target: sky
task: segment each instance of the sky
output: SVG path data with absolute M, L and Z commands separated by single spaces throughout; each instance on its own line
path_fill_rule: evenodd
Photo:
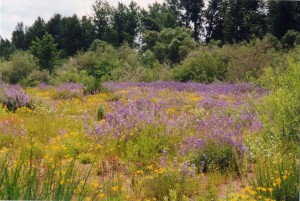
M 92 15 L 92 6 L 96 0 L 0 0 L 0 34 L 2 38 L 11 39 L 11 34 L 14 30 L 18 22 L 22 22 L 26 26 L 31 26 L 36 19 L 40 16 L 42 18 L 47 22 L 55 13 L 59 13 L 63 16 L 71 16 L 75 13 L 79 16 L 88 15 Z M 155 2 L 163 2 L 163 0 L 136 0 L 137 4 L 144 8 L 151 4 Z M 132 1 L 130 0 L 107 0 L 108 3 L 113 6 L 116 6 L 119 1 L 127 5 Z

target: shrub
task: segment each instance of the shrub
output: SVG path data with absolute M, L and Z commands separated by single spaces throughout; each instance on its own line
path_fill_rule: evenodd
M 215 143 L 208 143 L 205 147 L 205 149 L 197 154 L 193 160 L 197 168 L 198 173 L 199 172 L 211 172 L 220 171 L 223 173 L 225 173 L 229 171 L 233 171 L 237 173 L 238 174 L 240 174 L 239 166 L 237 156 L 234 149 L 231 145 L 228 144 L 218 145 Z
M 82 153 L 84 154 L 80 154 L 78 157 L 79 160 L 81 164 L 89 164 L 93 163 L 95 156 L 91 154 L 87 153 Z
M 57 87 L 57 90 L 53 97 L 55 99 L 67 99 L 76 98 L 81 99 L 83 95 L 83 86 L 82 84 L 74 83 L 65 83 Z
M 29 107 L 31 106 L 30 103 L 31 100 L 28 94 L 24 92 L 24 90 L 18 85 L 4 85 L 3 89 L 2 90 L 2 96 L 1 100 L 2 104 L 6 106 L 10 111 L 15 111 L 19 108 L 24 107 Z
M 178 81 L 182 81 L 184 82 L 191 81 L 209 83 L 213 82 L 217 80 L 224 80 L 226 71 L 226 61 L 219 55 L 214 51 L 207 51 L 200 49 L 189 55 L 187 59 L 183 61 L 181 65 L 176 68 L 174 72 L 174 79 Z
M 288 49 L 294 48 L 296 45 L 300 45 L 300 33 L 294 30 L 288 30 L 286 34 L 281 38 L 281 40 L 283 47 L 287 48 Z
M 103 119 L 105 116 L 105 111 L 102 105 L 100 105 L 98 106 L 97 115 L 97 119 L 98 121 Z
M 298 143 L 300 138 L 300 129 L 299 125 L 300 117 L 299 113 L 300 103 L 300 93 L 299 95 L 300 88 L 299 83 L 300 71 L 299 64 L 300 66 L 300 61 L 294 61 L 290 58 L 289 65 L 286 69 L 281 69 L 279 68 L 275 69 L 269 68 L 265 69 L 263 76 L 259 79 L 259 83 L 263 86 L 269 88 L 272 92 L 269 96 L 265 97 L 262 103 L 257 106 L 259 111 L 260 117 L 264 125 L 264 131 L 266 139 L 274 138 L 273 139 L 281 141 L 285 147 L 287 146 L 284 144 L 293 142 Z
M 20 82 L 25 86 L 36 86 L 41 83 L 49 84 L 50 83 L 52 78 L 51 77 L 48 71 L 46 70 L 38 71 L 40 70 L 33 70 L 27 77 L 24 81 Z
M 20 81 L 26 78 L 33 70 L 37 69 L 36 61 L 33 56 L 27 52 L 21 51 L 17 51 L 10 57 L 9 61 L 5 61 L 1 62 L 0 69 L 0 76 L 2 73 L 2 79 L 7 83 L 13 84 L 20 83 Z

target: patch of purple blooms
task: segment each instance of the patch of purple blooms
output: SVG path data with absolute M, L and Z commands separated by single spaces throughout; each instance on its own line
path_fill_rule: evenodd
M 10 85 L 7 84 L 3 85 L 1 102 L 2 102 L 3 105 L 7 106 L 8 109 L 14 111 L 19 108 L 28 106 L 28 103 L 29 105 L 31 99 L 30 98 L 28 94 L 26 93 L 25 92 L 21 86 L 17 85 Z
M 60 91 L 82 91 L 84 87 L 83 84 L 77 83 L 65 83 L 57 87 L 57 90 Z
M 118 138 L 122 137 L 126 139 L 132 130 L 139 130 L 145 128 L 149 124 L 157 126 L 163 125 L 166 128 L 165 133 L 169 138 L 174 138 L 179 139 L 178 143 L 174 145 L 180 156 L 187 157 L 204 151 L 207 147 L 212 145 L 217 147 L 228 146 L 232 147 L 241 158 L 247 150 L 244 141 L 244 137 L 245 133 L 256 133 L 261 130 L 262 125 L 258 118 L 258 114 L 253 110 L 253 101 L 259 101 L 262 96 L 269 92 L 252 84 L 229 84 L 217 83 L 211 84 L 187 83 L 165 82 L 158 82 L 156 83 L 105 83 L 104 86 L 115 92 L 124 96 L 126 101 L 119 100 L 112 103 L 111 110 L 106 114 L 106 118 L 89 126 L 85 119 L 84 126 L 87 133 L 94 135 L 97 140 L 101 139 L 103 140 L 109 137 Z M 165 165 L 165 153 L 164 153 L 160 162 Z M 192 94 L 192 98 L 188 97 Z

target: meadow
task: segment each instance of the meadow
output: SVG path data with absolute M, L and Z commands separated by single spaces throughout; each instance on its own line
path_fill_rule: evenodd
M 42 84 L 36 87 L 28 87 L 24 89 L 18 85 L 1 84 L 2 104 L 0 111 L 0 199 L 83 200 L 254 200 L 298 200 L 298 180 L 299 176 L 297 154 L 297 144 L 290 140 L 289 148 L 282 148 L 275 135 L 267 137 L 263 134 L 269 128 L 277 130 L 275 126 L 266 124 L 271 121 L 265 112 L 268 106 L 274 106 L 274 96 L 281 98 L 275 91 L 265 89 L 253 84 L 245 83 L 228 84 L 224 83 L 203 84 L 197 83 L 158 82 L 148 83 L 104 83 L 98 92 L 87 94 L 81 84 L 67 83 L 57 86 Z M 292 76 L 299 71 L 298 66 L 294 65 Z M 269 100 L 273 100 L 272 104 L 267 105 Z M 273 122 L 277 119 L 272 115 Z

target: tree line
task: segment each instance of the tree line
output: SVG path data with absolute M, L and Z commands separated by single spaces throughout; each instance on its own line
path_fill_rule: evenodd
M 167 28 L 183 27 L 192 29 L 192 36 L 196 42 L 209 42 L 213 40 L 221 41 L 221 43 L 237 43 L 243 41 L 248 41 L 256 37 L 262 39 L 268 32 L 280 39 L 289 30 L 300 31 L 300 2 L 294 1 L 276 1 L 272 0 L 264 1 L 230 0 L 209 0 L 206 7 L 204 0 L 167 0 L 162 3 L 154 3 L 148 6 L 148 9 L 141 9 L 135 2 L 131 2 L 128 6 L 119 2 L 117 7 L 110 6 L 108 2 L 100 0 L 96 0 L 92 7 L 93 12 L 91 16 L 83 16 L 80 18 L 75 14 L 69 17 L 62 16 L 61 14 L 55 14 L 46 22 L 39 16 L 31 26 L 25 27 L 23 23 L 19 22 L 12 34 L 11 43 L 9 40 L 1 38 L 1 54 L 5 56 L 13 48 L 17 49 L 28 50 L 33 42 L 36 38 L 40 39 L 47 33 L 53 37 L 58 49 L 61 50 L 61 56 L 66 57 L 74 55 L 79 50 L 86 51 L 95 39 L 101 40 L 118 47 L 127 42 L 131 47 L 135 47 L 146 40 L 144 36 L 154 35 Z

